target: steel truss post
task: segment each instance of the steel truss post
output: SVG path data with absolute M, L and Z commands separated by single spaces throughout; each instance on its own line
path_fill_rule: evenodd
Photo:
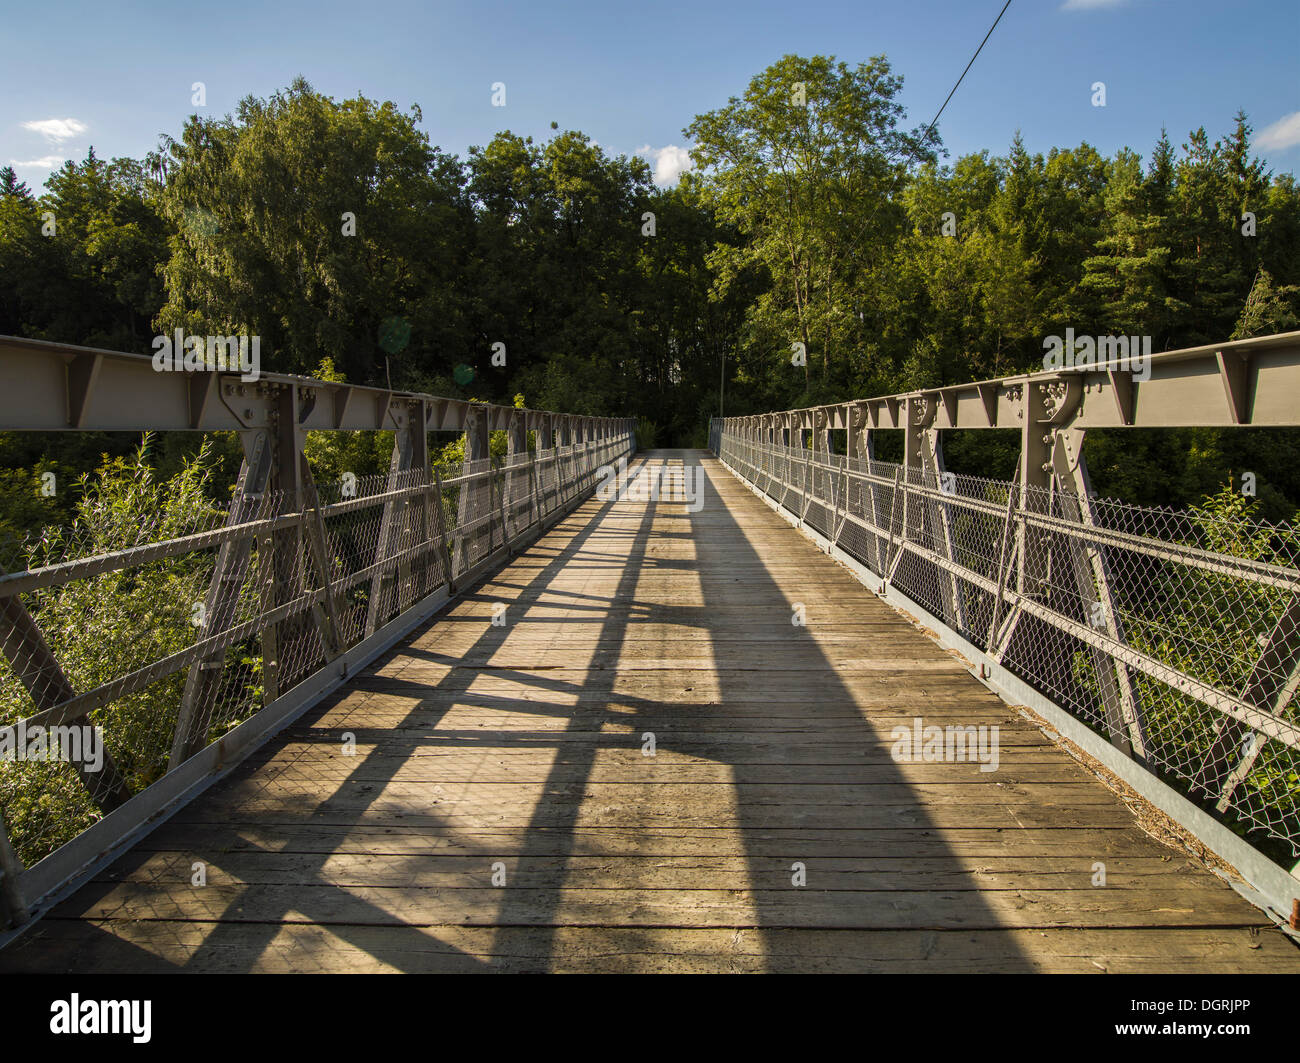
M 866 404 L 854 404 L 849 407 L 848 418 L 848 450 L 850 467 L 856 462 L 868 477 L 875 477 L 875 438 Z M 879 489 L 871 478 L 860 485 L 857 506 L 875 529 L 885 528 L 885 519 Z M 887 566 L 885 541 L 879 534 L 868 535 L 870 562 L 876 573 L 884 578 Z M 845 506 L 853 506 L 853 500 L 850 495 Z
M 553 504 L 549 509 L 559 508 L 563 503 L 565 478 L 563 460 L 560 452 L 566 443 L 564 419 L 563 415 L 556 415 L 551 418 L 550 427 L 550 434 L 552 450 L 551 473 L 553 497 Z
M 1015 560 L 1018 547 L 1015 543 L 1017 532 L 1014 520 L 1020 499 L 1019 482 L 1019 470 L 1016 479 L 1009 485 L 1005 516 L 999 541 L 999 556 L 996 568 L 997 583 L 985 643 L 985 652 L 1000 662 L 1007 643 L 1000 639 L 1000 625 L 1004 596 L 1009 578 L 1010 569 Z
M 1030 513 L 1045 514 L 1050 512 L 1051 486 L 1053 481 L 1051 451 L 1053 439 L 1051 427 L 1046 418 L 1040 418 L 1034 400 L 1038 392 L 1026 377 L 1006 386 L 1007 398 L 1016 406 L 1021 422 L 1021 445 L 1016 480 L 1019 486 L 1016 510 L 1014 547 L 1007 563 L 1016 565 L 1016 600 L 1008 613 L 1000 631 L 990 633 L 990 656 L 1000 663 L 1009 649 L 1022 612 L 1019 600 L 1045 597 L 1049 587 L 1049 554 L 1042 529 L 1029 525 L 1026 518 Z
M 566 465 L 563 477 L 563 488 L 561 494 L 562 501 L 568 503 L 576 489 L 576 477 L 575 473 L 577 460 L 576 439 L 576 418 L 571 415 L 562 415 L 561 422 L 565 448 L 568 452 Z
M 302 595 L 309 585 L 304 555 L 304 521 L 301 517 L 306 507 L 306 489 L 301 458 L 305 436 L 302 424 L 304 397 L 300 388 L 295 384 L 282 387 L 276 397 L 272 435 L 274 446 L 274 488 L 283 512 L 300 514 L 299 522 L 273 533 L 272 563 L 275 575 L 275 604 L 282 607 Z M 304 611 L 287 617 L 276 624 L 275 637 L 278 654 L 276 687 L 281 695 L 313 670 L 314 638 L 318 636 L 315 620 Z M 307 398 L 309 406 L 314 400 Z
M 1129 755 L 1146 756 L 1145 726 L 1138 698 L 1127 667 L 1099 648 L 1091 647 L 1091 656 L 1101 689 L 1108 731 L 1113 744 Z M 1112 581 L 1103 547 L 1096 545 L 1086 546 L 1072 538 L 1066 545 L 1078 593 L 1088 621 L 1122 646 L 1127 644 L 1121 618 L 1112 592 Z M 1065 520 L 1095 527 L 1091 487 L 1082 451 L 1084 432 L 1080 429 L 1061 429 L 1054 432 L 1051 456 L 1053 483 Z
M 834 538 L 834 513 L 837 507 L 834 476 L 831 470 L 831 431 L 827 411 L 821 410 L 814 414 L 810 456 L 813 466 L 814 478 L 820 478 L 820 485 L 814 480 L 812 496 L 828 511 L 827 535 Z
M 521 492 L 520 484 L 529 485 L 531 471 L 522 464 L 527 458 L 527 432 L 523 413 L 513 413 L 509 417 L 506 432 L 507 449 L 502 480 L 502 516 L 503 538 L 508 545 L 519 530 L 519 518 L 515 512 Z
M 445 503 L 442 482 L 437 466 L 431 466 L 431 489 L 433 493 L 431 501 L 432 519 L 431 527 L 436 533 L 438 537 L 437 553 L 438 567 L 435 578 L 446 585 L 448 594 L 456 594 L 452 552 L 452 542 L 447 529 Z
M 459 493 L 454 572 L 458 575 L 468 571 L 488 551 L 480 552 L 475 545 L 482 539 L 490 540 L 492 533 L 490 523 L 492 519 L 490 455 L 490 428 L 487 411 L 471 407 L 467 414 L 464 436 L 464 463 L 461 475 L 468 475 L 471 469 L 477 470 L 471 478 L 462 482 Z M 486 517 L 490 525 L 485 529 L 477 525 Z
M 944 558 L 953 563 L 959 563 L 954 546 L 952 507 L 946 500 L 932 501 L 927 510 L 932 529 L 932 538 Z M 921 448 L 922 464 L 935 488 L 946 494 L 950 491 L 948 484 L 955 484 L 955 479 L 949 478 L 944 466 L 940 431 L 932 428 L 925 431 Z M 941 581 L 946 617 L 956 630 L 967 631 L 965 606 L 961 586 L 956 576 L 950 570 Z
M 551 512 L 552 506 L 550 499 L 555 474 L 554 435 L 551 416 L 549 414 L 541 416 L 536 433 L 536 454 L 538 462 L 537 484 L 538 498 L 538 516 L 540 520 Z
M 429 483 L 429 455 L 426 429 L 426 414 L 422 403 L 412 401 L 402 410 L 393 410 L 397 425 L 385 493 L 407 492 L 401 498 L 387 498 L 382 511 L 374 561 L 377 565 L 396 555 L 404 558 L 395 566 L 384 564 L 371 576 L 364 633 L 367 637 L 418 598 L 417 579 L 427 593 L 433 585 L 423 574 L 429 566 L 411 560 L 406 552 L 419 543 L 429 541 L 429 526 L 426 502 L 410 490 Z
M 193 663 L 188 670 L 169 757 L 168 770 L 174 770 L 205 746 L 222 680 L 226 649 Z M 233 625 L 251 562 L 252 537 L 246 536 L 225 541 L 219 548 L 205 601 L 200 637 L 218 635 Z M 271 473 L 277 462 L 277 448 L 270 431 L 241 432 L 244 457 L 226 522 L 229 527 L 264 517 L 278 515 L 266 512 L 272 496 Z M 278 697 L 280 648 L 275 626 L 267 626 L 261 634 L 263 701 L 268 702 Z M 264 592 L 261 601 L 263 611 L 276 605 L 277 571 L 272 562 L 271 535 L 259 539 L 256 570 Z
M 789 413 L 776 415 L 777 429 L 779 440 L 778 466 L 780 470 L 780 491 L 773 497 L 797 518 L 798 513 L 789 503 L 796 488 L 794 470 L 795 446 L 794 415 Z
M 1051 450 L 1052 444 L 1051 428 L 1037 416 L 1034 400 L 1035 388 L 1026 380 L 1012 389 L 1019 396 L 1022 416 L 1021 447 L 1019 467 L 1020 497 L 1019 505 L 1017 591 L 1020 596 L 1037 599 L 1048 594 L 1049 555 L 1043 530 L 1028 526 L 1024 518 L 1028 513 L 1045 514 L 1050 512 L 1050 491 L 1052 480 Z
M 802 466 L 801 489 L 801 502 L 799 516 L 801 526 L 805 524 L 812 497 L 813 479 L 813 448 L 815 432 L 805 425 L 805 420 L 812 421 L 812 414 L 799 416 L 797 431 Z M 806 440 L 804 435 L 805 431 L 810 432 Z
M 311 562 L 324 594 L 323 603 L 314 605 L 313 610 L 326 658 L 332 661 L 346 649 L 339 618 L 340 605 L 332 585 L 331 571 L 333 563 L 324 526 L 319 497 L 306 455 L 300 452 L 299 459 L 305 509 L 303 514 L 305 537 Z
M 907 405 L 905 428 L 904 477 L 928 492 L 947 493 L 947 482 L 943 462 L 940 431 L 932 427 L 937 405 L 931 397 L 915 397 Z M 906 535 L 909 540 L 928 547 L 948 561 L 956 564 L 951 508 L 947 502 L 922 495 L 914 502 L 909 497 L 906 509 Z M 962 589 L 954 573 L 944 568 L 938 574 L 944 619 L 957 631 L 967 631 Z M 929 533 L 928 544 L 924 535 L 927 528 Z

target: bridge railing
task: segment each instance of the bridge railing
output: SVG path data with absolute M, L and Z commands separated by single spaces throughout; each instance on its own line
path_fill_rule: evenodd
M 0 427 L 89 428 L 130 419 L 134 428 L 234 428 L 243 438 L 245 457 L 232 500 L 222 506 L 200 497 L 169 500 L 160 510 L 122 502 L 93 525 L 51 530 L 5 550 L 0 581 L 0 925 L 18 920 L 175 807 L 425 619 L 454 593 L 489 572 L 593 491 L 601 466 L 614 464 L 633 448 L 633 421 L 545 413 L 270 376 L 220 414 L 194 409 L 195 391 L 239 387 L 238 378 L 211 372 L 160 383 L 147 358 L 0 339 L 0 393 L 55 365 L 72 384 L 88 358 L 100 361 L 94 377 L 117 396 L 153 392 L 132 414 L 83 394 L 80 425 L 75 394 L 28 395 L 28 409 Z M 393 430 L 396 444 L 389 473 L 316 485 L 302 446 L 307 428 Z M 463 431 L 465 460 L 448 464 L 430 462 L 428 431 Z M 488 454 L 492 430 L 506 432 L 507 453 L 495 459 Z M 329 419 L 312 423 L 322 405 Z
M 1119 380 L 1113 367 L 1039 374 L 800 411 L 715 420 L 711 428 L 718 456 L 729 468 L 837 555 L 856 566 L 875 591 L 920 607 L 926 619 L 958 636 L 985 676 L 1011 677 L 1100 736 L 1132 763 L 1228 822 L 1277 861 L 1290 865 L 1300 853 L 1300 540 L 1295 527 L 1247 519 L 1234 499 L 1173 511 L 1094 497 L 1081 451 L 1084 430 L 1091 427 L 1196 424 L 1239 426 L 1300 423 L 1300 335 L 1152 356 L 1149 380 Z M 944 470 L 941 431 L 1010 426 L 1021 432 L 1021 458 L 1014 482 L 957 474 Z M 904 461 L 877 461 L 872 432 L 891 428 L 904 430 Z M 1117 426 L 1116 391 L 1131 398 Z

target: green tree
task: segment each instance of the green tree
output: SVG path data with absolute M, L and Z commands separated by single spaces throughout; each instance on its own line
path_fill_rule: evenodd
M 720 295 L 750 270 L 765 275 L 771 284 L 750 307 L 745 330 L 751 354 L 758 354 L 758 373 L 770 379 L 790 366 L 791 343 L 802 342 L 809 358 L 802 377 L 805 389 L 811 387 L 815 364 L 824 388 L 847 380 L 850 351 L 878 322 L 865 320 L 872 293 L 890 259 L 890 245 L 904 222 L 897 200 L 914 160 L 931 159 L 935 138 L 897 128 L 905 113 L 896 98 L 903 84 L 882 55 L 852 68 L 831 58 L 787 55 L 754 78 L 742 98 L 731 98 L 725 107 L 697 116 L 684 132 L 694 140 L 693 155 L 717 218 L 739 231 L 741 243 L 720 245 L 711 258 Z
M 164 329 L 181 327 L 192 333 L 260 335 L 264 368 L 301 373 L 328 356 L 351 381 L 400 385 L 412 368 L 428 364 L 451 366 L 465 358 L 467 340 L 460 286 L 471 246 L 469 209 L 459 162 L 435 149 L 417 128 L 419 108 L 403 115 L 394 105 L 359 98 L 336 103 L 300 79 L 268 100 L 245 98 L 234 118 L 190 118 L 179 141 L 164 142 L 168 176 L 162 204 L 175 229 L 166 271 L 168 302 L 160 318 Z
M 1300 306 L 1300 285 L 1276 285 L 1268 271 L 1260 267 L 1230 339 L 1239 339 L 1295 330 L 1300 326 L 1300 316 L 1296 309 Z

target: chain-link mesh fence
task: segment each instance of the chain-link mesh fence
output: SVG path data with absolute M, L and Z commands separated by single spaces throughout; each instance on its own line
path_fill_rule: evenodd
M 1208 503 L 1177 511 L 1086 497 L 1057 486 L 1044 488 L 758 441 L 714 424 L 715 451 L 731 470 L 1054 702 L 1099 732 L 1164 780 L 1224 817 L 1278 858 L 1300 856 L 1300 671 L 1300 540 L 1294 527 L 1255 521 L 1232 506 Z
M 224 507 L 200 496 L 173 500 L 153 514 L 126 506 L 29 539 L 0 544 L 0 808 L 9 843 L 5 859 L 30 867 L 79 833 L 429 596 L 462 580 L 594 487 L 601 466 L 612 466 L 632 448 L 630 433 L 420 470 L 409 469 L 319 485 L 310 481 L 283 491 L 274 477 L 260 493 L 242 478 L 233 501 Z

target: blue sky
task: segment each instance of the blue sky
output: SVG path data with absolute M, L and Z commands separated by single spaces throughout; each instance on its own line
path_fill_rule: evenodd
M 266 96 L 301 73 L 319 90 L 340 99 L 357 94 L 421 106 L 429 139 L 458 155 L 504 128 L 545 140 L 551 123 L 585 132 L 613 154 L 647 151 L 667 183 L 691 118 L 742 92 L 751 77 L 783 54 L 832 54 L 851 64 L 883 51 L 906 80 L 903 97 L 912 124 L 929 122 L 1001 7 L 1001 0 L 642 0 L 483 0 L 457 4 L 398 0 L 183 4 L 144 0 L 49 2 L 9 7 L 0 26 L 0 53 L 6 57 L 0 119 L 0 157 L 36 188 L 61 158 L 82 158 L 91 143 L 102 156 L 144 155 L 162 132 L 178 133 L 191 105 L 191 83 L 205 82 L 208 114 L 228 114 L 245 94 Z M 1300 2 L 1290 0 L 1014 0 L 938 125 L 951 156 L 984 148 L 1001 155 L 1018 128 L 1032 152 L 1087 141 L 1106 154 L 1126 145 L 1146 155 L 1164 124 L 1177 145 L 1202 123 L 1213 137 L 1228 133 L 1237 107 L 1246 109 L 1256 130 L 1257 150 L 1275 171 L 1300 171 Z M 506 107 L 491 106 L 493 82 L 506 84 Z M 1107 106 L 1093 107 L 1091 85 L 1105 82 Z

